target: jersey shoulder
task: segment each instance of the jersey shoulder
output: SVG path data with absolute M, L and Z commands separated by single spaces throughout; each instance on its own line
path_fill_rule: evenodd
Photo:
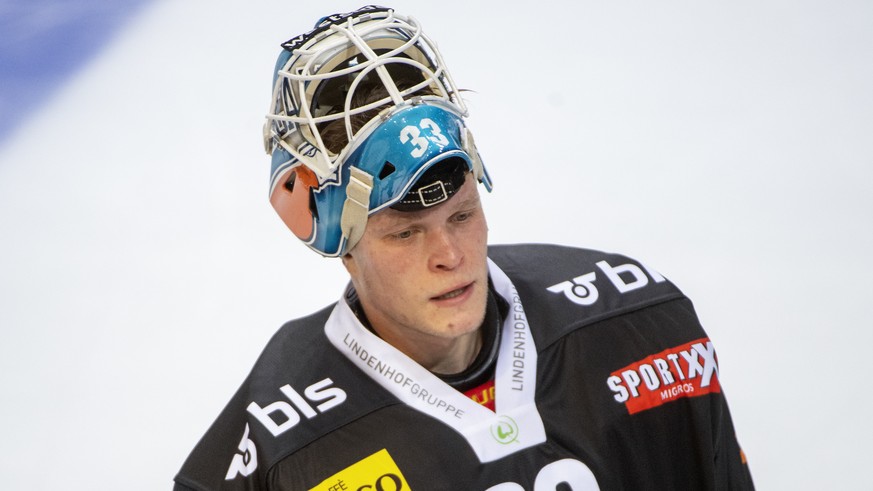
M 282 326 L 270 340 L 243 383 L 189 456 L 175 479 L 177 483 L 195 489 L 263 489 L 269 469 L 284 458 L 325 435 L 379 408 L 398 403 L 396 399 L 355 368 L 329 341 L 324 334 L 324 326 L 333 310 L 331 306 L 307 317 L 291 321 Z M 347 403 L 349 399 L 359 401 L 355 404 Z
M 638 261 L 623 255 L 589 249 L 547 244 L 490 245 L 488 257 L 499 266 L 515 285 L 532 326 L 539 326 L 535 333 L 540 351 L 570 332 L 597 322 L 661 303 L 684 297 L 681 291 L 661 274 Z

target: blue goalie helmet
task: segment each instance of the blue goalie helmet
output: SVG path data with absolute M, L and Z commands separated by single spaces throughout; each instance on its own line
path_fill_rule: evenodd
M 264 131 L 265 150 L 272 156 L 269 200 L 281 218 L 297 237 L 323 256 L 341 256 L 352 249 L 362 236 L 369 216 L 387 207 L 419 209 L 445 202 L 462 182 L 455 178 L 418 183 L 432 169 L 454 166 L 463 176 L 470 172 L 490 191 L 492 185 L 464 120 L 466 108 L 437 48 L 423 33 L 416 19 L 396 15 L 392 9 L 369 5 L 353 12 L 329 16 L 319 21 L 313 30 L 285 42 L 274 71 L 273 96 Z

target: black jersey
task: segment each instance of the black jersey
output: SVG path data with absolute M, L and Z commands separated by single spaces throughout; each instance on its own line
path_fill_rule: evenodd
M 716 352 L 697 319 L 690 301 L 660 274 L 629 258 L 594 251 L 546 245 L 496 246 L 489 250 L 489 272 L 495 290 L 510 306 L 503 323 L 495 372 L 495 412 L 474 402 L 365 329 L 345 301 L 283 326 L 269 343 L 245 382 L 188 458 L 176 479 L 176 490 L 301 490 L 336 491 L 455 490 L 532 491 L 614 489 L 752 489 L 752 483 L 720 385 Z

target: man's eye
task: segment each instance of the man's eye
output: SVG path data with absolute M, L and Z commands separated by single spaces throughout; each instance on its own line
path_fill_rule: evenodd
M 411 237 L 412 235 L 412 231 L 410 230 L 405 230 L 392 235 L 396 239 L 407 239 Z

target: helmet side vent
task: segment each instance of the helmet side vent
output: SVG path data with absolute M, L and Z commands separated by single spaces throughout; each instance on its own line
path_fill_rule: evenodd
M 315 193 L 310 192 L 309 197 L 309 208 L 313 218 L 316 222 L 319 218 L 316 200 L 314 194 Z
M 390 161 L 386 161 L 378 175 L 380 180 L 384 179 L 392 174 L 396 169 L 394 165 Z
M 289 192 L 293 192 L 295 181 L 296 183 L 296 176 L 297 176 L 296 172 L 292 172 L 289 177 L 284 184 L 284 186 Z

